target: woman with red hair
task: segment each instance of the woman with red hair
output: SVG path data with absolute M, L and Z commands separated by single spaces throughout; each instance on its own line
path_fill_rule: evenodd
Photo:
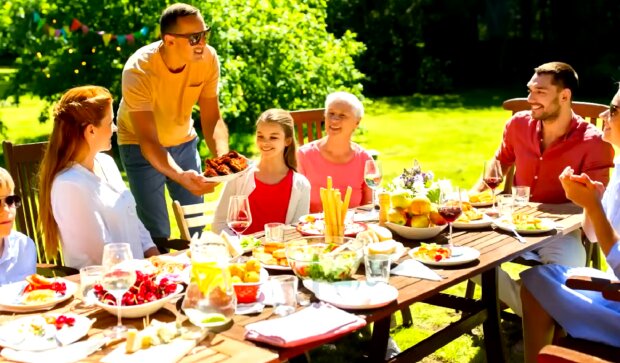
M 101 263 L 103 248 L 106 243 L 129 242 L 135 259 L 159 254 L 148 232 L 137 217 L 134 197 L 127 188 L 113 159 L 102 152 L 111 149 L 111 137 L 116 128 L 113 119 L 112 96 L 106 88 L 95 86 L 82 86 L 68 90 L 54 108 L 53 116 L 54 124 L 48 147 L 41 165 L 39 206 L 40 210 L 40 223 L 45 237 L 46 253 L 50 256 L 56 256 L 61 241 L 65 265 L 76 268 Z

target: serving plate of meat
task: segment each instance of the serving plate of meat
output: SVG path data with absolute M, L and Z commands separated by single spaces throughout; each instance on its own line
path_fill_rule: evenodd
M 235 151 L 230 151 L 230 152 L 219 157 L 205 160 L 204 172 L 203 175 L 211 182 L 227 182 L 245 174 L 250 168 L 252 162 L 242 155 Z

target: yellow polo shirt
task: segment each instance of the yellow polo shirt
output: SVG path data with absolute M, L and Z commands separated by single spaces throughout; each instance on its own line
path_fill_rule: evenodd
M 192 108 L 197 102 L 199 98 L 212 98 L 218 96 L 219 64 L 217 54 L 214 48 L 210 46 L 205 47 L 205 55 L 202 60 L 188 63 L 183 71 L 179 73 L 171 73 L 166 66 L 159 51 L 162 41 L 157 41 L 139 49 L 128 59 L 123 70 L 122 79 L 122 97 L 119 107 L 117 118 L 119 144 L 138 144 L 129 113 L 139 111 L 151 111 L 154 115 L 159 140 L 162 146 L 166 147 L 179 145 L 195 138 L 196 134 L 191 116 Z

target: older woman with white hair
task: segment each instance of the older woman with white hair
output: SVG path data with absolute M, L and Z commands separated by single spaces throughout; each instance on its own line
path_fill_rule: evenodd
M 320 196 L 320 188 L 326 186 L 327 176 L 332 176 L 334 188 L 338 188 L 343 196 L 348 186 L 352 186 L 352 193 L 349 207 L 355 207 L 372 202 L 372 190 L 364 183 L 364 167 L 367 160 L 372 160 L 371 155 L 359 145 L 351 141 L 353 133 L 357 128 L 364 113 L 364 109 L 360 100 L 353 94 L 346 92 L 336 92 L 328 95 L 325 102 L 325 137 L 302 146 L 298 152 L 298 171 L 307 178 L 312 186 L 310 204 L 310 211 L 314 213 L 322 211 L 322 206 Z

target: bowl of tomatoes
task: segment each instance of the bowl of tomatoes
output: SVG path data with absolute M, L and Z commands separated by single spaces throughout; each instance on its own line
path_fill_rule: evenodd
M 169 301 L 175 297 L 183 291 L 183 285 L 174 282 L 165 277 L 159 278 L 154 274 L 144 273 L 140 271 L 136 271 L 136 281 L 132 287 L 123 295 L 120 309 L 117 308 L 117 302 L 114 296 L 104 289 L 100 284 L 96 284 L 89 293 L 95 304 L 111 314 L 125 318 L 137 318 L 146 316 L 154 313 L 160 309 Z

